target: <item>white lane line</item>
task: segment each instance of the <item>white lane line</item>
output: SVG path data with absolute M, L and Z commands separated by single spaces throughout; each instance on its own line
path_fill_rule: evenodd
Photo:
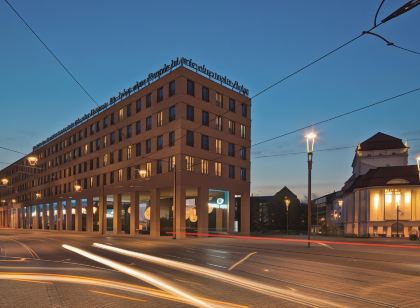
M 334 248 L 327 244 L 319 242 L 316 243 L 327 248 L 334 250 Z
M 115 261 L 93 254 L 89 252 L 69 245 L 63 244 L 62 247 L 73 252 L 92 260 L 110 267 L 114 269 L 148 283 L 175 296 L 180 298 L 192 305 L 198 307 L 213 307 L 212 305 L 172 285 L 168 282 L 154 275 L 147 272 L 129 267 Z
M 215 264 L 209 263 L 206 264 L 214 267 L 226 269 L 227 267 Z
M 243 258 L 241 259 L 230 267 L 229 268 L 228 270 L 230 271 L 232 270 L 239 265 L 248 259 L 248 258 L 257 253 L 258 252 L 254 252 L 250 253 Z
M 165 255 L 168 257 L 179 259 L 189 261 L 194 261 L 194 260 L 189 258 L 185 258 L 173 255 Z

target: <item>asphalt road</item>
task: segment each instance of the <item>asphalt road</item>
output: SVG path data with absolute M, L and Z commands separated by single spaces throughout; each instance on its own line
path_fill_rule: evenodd
M 305 242 L 280 239 L 216 238 L 189 238 L 180 240 L 162 239 L 155 240 L 120 236 L 98 236 L 36 231 L 0 230 L 0 307 L 176 307 L 195 306 L 218 307 L 305 307 L 420 307 L 420 245 L 404 240 L 388 240 L 316 239 L 322 241 L 307 248 Z

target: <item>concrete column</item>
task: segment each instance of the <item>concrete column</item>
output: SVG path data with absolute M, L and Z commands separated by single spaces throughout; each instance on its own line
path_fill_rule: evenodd
M 35 209 L 35 216 L 32 217 L 31 215 L 32 221 L 32 228 L 35 229 L 39 229 L 38 223 L 39 219 L 39 210 L 38 205 L 34 205 Z M 32 213 L 30 214 L 32 215 Z
M 87 200 L 87 206 L 86 223 L 86 228 L 87 232 L 93 232 L 93 198 L 90 196 L 86 198 Z
M 106 221 L 105 217 L 106 209 L 106 196 L 102 195 L 100 195 L 99 198 L 99 232 L 103 234 L 107 233 L 106 232 Z
M 150 204 L 151 208 L 150 229 L 150 236 L 153 237 L 159 237 L 160 235 L 160 190 L 158 189 L 152 189 L 150 192 Z
M 241 196 L 241 231 L 240 229 L 241 234 L 245 235 L 249 235 L 250 229 L 250 196 L 249 192 L 243 192 Z
M 185 238 L 186 236 L 185 232 L 186 230 L 186 218 L 185 220 L 186 212 L 186 203 L 185 199 L 186 189 L 180 179 L 182 177 L 178 176 L 177 180 L 176 191 L 176 196 L 175 200 L 176 204 L 175 214 L 176 220 L 176 238 Z
M 57 203 L 57 230 L 60 231 L 62 230 L 62 221 L 63 217 L 62 208 L 62 202 L 60 199 Z
M 229 202 L 227 223 L 228 223 L 227 229 L 229 234 L 230 234 L 234 233 L 234 229 L 235 211 L 235 193 L 231 191 L 229 191 Z
M 403 231 L 403 237 L 409 237 L 409 233 L 408 228 L 409 230 L 408 226 L 404 226 Z
M 72 208 L 71 204 L 72 198 L 71 200 L 70 198 L 66 200 L 66 229 L 68 230 L 72 230 L 71 224 L 72 222 Z
M 197 208 L 198 222 L 198 233 L 202 233 L 207 234 L 208 232 L 208 200 L 209 196 L 208 191 L 208 187 L 204 186 L 205 187 L 201 186 L 198 189 L 198 204 Z
M 136 235 L 136 229 L 138 229 L 139 219 L 139 193 L 135 191 L 130 193 L 130 199 L 131 204 L 130 209 L 130 235 Z
M 75 231 L 82 231 L 82 208 L 81 199 L 79 198 L 77 199 L 76 200 L 76 207 L 75 224 Z
M 52 201 L 49 205 L 49 222 L 50 230 L 54 230 L 54 208 L 53 206 L 54 202 Z
M 42 209 L 42 229 L 44 229 L 45 231 L 46 227 L 47 217 L 46 213 L 47 213 L 46 209 L 46 205 L 44 202 Z
M 121 194 L 115 194 L 113 200 L 113 208 L 114 212 L 113 223 L 113 233 L 116 234 L 120 233 L 121 225 L 120 215 L 121 201 Z

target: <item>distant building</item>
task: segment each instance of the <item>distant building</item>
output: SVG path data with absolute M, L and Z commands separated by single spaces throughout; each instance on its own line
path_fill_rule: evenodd
M 312 201 L 312 226 L 313 232 L 318 233 L 322 233 L 338 235 L 343 233 L 343 218 L 342 211 L 343 201 L 342 197 L 343 197 L 342 191 L 338 191 L 326 195 L 313 200 Z
M 294 193 L 285 186 L 273 196 L 251 196 L 250 205 L 250 216 L 251 220 L 250 225 L 251 231 L 257 232 L 264 231 L 276 231 L 280 230 L 285 231 L 287 226 L 287 213 L 288 215 L 288 224 L 290 233 L 302 231 L 306 230 L 306 216 L 307 210 L 306 206 L 302 205 L 300 201 Z M 288 211 L 285 209 L 287 208 L 286 204 L 288 204 Z
M 360 236 L 402 236 L 406 237 L 413 232 L 418 233 L 420 226 L 420 187 L 419 174 L 417 166 L 408 166 L 408 146 L 400 139 L 381 133 L 377 134 L 363 142 L 357 147 L 353 163 L 353 174 L 346 182 L 343 188 L 343 209 L 344 231 L 345 235 Z

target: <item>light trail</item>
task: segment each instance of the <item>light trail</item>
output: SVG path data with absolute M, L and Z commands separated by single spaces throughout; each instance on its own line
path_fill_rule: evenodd
M 0 280 L 6 280 L 34 282 L 53 282 L 77 284 L 94 286 L 129 292 L 136 294 L 140 294 L 161 299 L 172 301 L 185 304 L 190 304 L 190 302 L 183 299 L 178 296 L 174 296 L 164 291 L 148 287 L 144 287 L 127 283 L 117 281 L 102 279 L 80 276 L 56 274 L 33 273 L 17 272 L 0 272 Z M 246 306 L 215 300 L 198 297 L 213 304 L 217 307 L 245 308 Z
M 252 291 L 278 298 L 310 307 L 341 307 L 340 305 L 326 300 L 323 300 L 297 293 L 292 291 L 275 287 L 248 279 L 240 277 L 230 274 L 200 266 L 190 264 L 166 259 L 128 250 L 110 246 L 98 243 L 94 243 L 93 246 L 99 248 L 152 263 L 187 272 L 190 272 L 197 275 L 200 275 L 215 279 Z
M 258 252 L 254 252 L 250 253 L 240 260 L 234 264 L 231 267 L 230 266 L 228 270 L 230 271 L 232 270 L 239 265 L 248 259 L 248 258 L 257 253 Z
M 308 243 L 307 239 L 280 238 L 266 237 L 244 236 L 238 235 L 216 234 L 203 233 L 185 232 L 176 232 L 179 234 L 183 234 L 191 236 L 208 237 L 228 238 L 237 239 L 251 240 L 274 241 L 284 242 L 299 243 Z M 345 241 L 340 241 L 318 240 L 309 240 L 310 243 L 319 244 L 340 245 L 357 246 L 376 247 L 391 248 L 414 249 L 420 249 L 420 246 L 412 245 L 387 244 L 377 243 L 372 243 Z M 168 234 L 172 234 L 172 232 L 167 232 Z
M 136 269 L 131 268 L 122 264 L 106 258 L 99 256 L 78 248 L 69 245 L 63 244 L 62 247 L 73 252 L 92 260 L 105 265 L 126 274 L 148 283 L 158 288 L 183 299 L 191 305 L 198 307 L 213 307 L 212 305 L 180 289 L 173 286 L 169 283 L 149 273 Z
M 102 295 L 118 298 L 123 299 L 140 302 L 146 302 L 146 300 L 121 295 L 111 293 L 98 291 L 94 290 L 89 290 L 89 292 Z

